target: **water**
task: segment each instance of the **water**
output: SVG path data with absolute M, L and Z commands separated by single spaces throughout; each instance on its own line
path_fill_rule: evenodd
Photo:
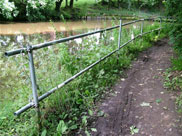
M 36 33 L 43 34 L 57 31 L 58 32 L 65 32 L 78 30 L 87 29 L 98 29 L 106 27 L 111 26 L 113 21 L 111 20 L 90 20 L 86 21 L 80 21 L 62 22 L 48 22 L 30 23 L 14 23 L 4 24 L 0 24 L 0 35 L 9 35 L 26 34 L 34 34 Z
M 96 30 L 103 28 L 106 28 L 111 26 L 114 24 L 118 25 L 120 21 L 116 20 L 115 21 L 111 20 L 105 20 L 99 19 L 97 20 L 78 21 L 64 22 L 49 22 L 29 23 L 18 23 L 0 24 L 0 48 L 3 46 L 10 46 L 14 49 L 24 46 L 28 44 L 36 44 L 61 38 L 79 34 L 81 33 L 88 32 Z M 122 23 L 130 21 L 128 20 L 124 20 Z M 95 35 L 96 36 L 98 40 L 99 39 L 99 35 Z M 140 23 L 136 23 L 135 25 L 140 25 Z M 75 42 L 80 41 L 82 40 L 75 40 Z
M 30 23 L 16 23 L 4 24 L 0 24 L 0 46 L 7 46 L 11 45 L 15 47 L 14 48 L 22 46 L 20 44 L 24 46 L 29 43 L 30 44 L 35 44 L 39 43 L 53 40 L 78 34 L 90 31 L 98 30 L 98 29 L 107 27 L 112 25 L 113 21 L 111 20 L 91 20 L 87 21 L 83 21 L 65 22 L 50 22 Z

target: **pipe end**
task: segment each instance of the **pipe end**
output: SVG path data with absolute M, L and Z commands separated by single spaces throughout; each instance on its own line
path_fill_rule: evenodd
M 9 52 L 5 52 L 4 54 L 7 58 L 9 56 L 8 53 Z
M 20 114 L 17 114 L 15 111 L 14 114 L 15 116 L 19 116 L 18 115 Z

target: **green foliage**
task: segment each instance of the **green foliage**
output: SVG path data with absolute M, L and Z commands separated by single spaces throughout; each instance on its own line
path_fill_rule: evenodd
M 173 58 L 172 60 L 173 70 L 182 71 L 182 56 L 181 56 L 177 58 Z
M 38 20 L 40 17 L 40 20 L 46 19 L 44 18 L 46 17 L 41 14 L 41 9 L 42 9 L 46 7 L 46 3 L 42 1 L 41 4 L 39 1 L 31 0 L 32 1 L 27 1 L 26 12 L 27 10 L 26 16 L 27 16 L 29 21 L 31 21 Z
M 39 21 L 48 19 L 52 16 L 56 0 L 38 0 L 40 1 L 34 0 L 29 0 L 25 1 L 15 0 L 14 2 L 10 2 L 7 0 L 3 0 L 1 1 L 0 2 L 0 14 L 2 14 L 5 19 L 9 19 L 14 20 L 12 19 L 16 20 L 16 18 L 20 20 L 25 19 L 23 20 L 34 21 Z
M 67 127 L 63 120 L 60 120 L 60 121 L 57 127 L 57 132 L 58 136 L 60 136 L 65 133 L 68 128 Z
M 130 130 L 131 135 L 133 135 L 139 133 L 139 129 L 134 126 L 132 126 L 131 125 Z
M 81 19 L 84 15 L 85 17 L 86 13 L 85 9 L 76 8 L 72 9 L 68 8 L 65 8 L 61 10 L 61 15 L 66 19 L 72 19 L 76 20 L 77 19 Z
M 126 8 L 127 6 L 127 9 L 131 10 L 133 8 L 142 8 L 149 9 L 153 8 L 156 9 L 156 7 L 160 7 L 161 6 L 162 8 L 163 4 L 162 1 L 164 0 L 102 0 L 100 1 L 101 5 L 105 6 L 105 5 L 109 7 L 121 7 Z
M 174 19 L 181 20 L 179 17 L 182 15 L 182 13 L 180 9 L 182 6 L 181 0 L 166 0 L 165 3 L 165 5 L 167 9 L 166 8 L 167 15 L 174 17 L 176 18 Z
M 47 132 L 47 130 L 45 128 L 44 130 L 41 134 L 41 136 L 46 136 Z
M 161 6 L 162 6 L 162 0 L 143 0 L 139 1 L 143 4 L 140 5 L 140 8 L 144 7 L 147 8 L 155 8 Z
M 164 88 L 165 86 L 168 90 L 172 91 L 176 91 L 178 94 L 179 92 L 179 94 L 176 99 L 176 107 L 177 111 L 181 113 L 182 112 L 181 108 L 182 110 L 182 96 L 181 92 L 182 88 L 182 74 L 181 70 L 179 72 L 178 69 L 178 65 L 174 64 L 173 62 L 174 66 L 173 64 L 173 68 L 169 69 L 165 72 L 165 77 Z M 177 60 L 174 61 L 176 61 L 175 63 L 180 62 L 178 63 L 182 63 Z M 179 68 L 181 69 L 181 67 Z
M 5 18 L 9 20 L 11 20 L 18 15 L 19 11 L 18 12 L 17 6 L 16 8 L 14 2 L 10 2 L 9 0 L 1 0 L 0 3 L 0 15 L 1 15 Z
M 176 100 L 177 110 L 179 113 L 182 113 L 182 94 L 179 96 L 178 96 Z
M 182 37 L 182 13 L 181 8 L 182 10 L 182 5 L 181 0 L 166 0 L 166 3 L 165 1 L 167 15 L 173 17 L 175 21 L 175 22 L 171 24 L 170 38 L 171 41 L 174 46 L 174 48 L 177 54 L 177 57 L 172 59 L 172 64 L 173 66 L 170 72 L 167 74 L 166 79 L 165 85 L 171 90 L 181 91 L 182 89 L 182 78 L 181 74 L 182 68 L 182 43 L 181 45 Z M 176 100 L 176 104 L 179 111 L 181 112 L 182 104 L 182 95 L 179 95 Z
M 182 5 L 181 0 L 168 0 L 165 2 L 167 15 L 172 17 L 177 21 L 171 25 L 172 31 L 171 29 L 170 34 L 171 42 L 175 45 L 175 49 L 179 52 L 182 53 L 182 47 L 181 43 L 182 39 L 182 13 L 181 8 L 182 10 Z
M 171 68 L 170 70 L 169 70 L 164 74 L 166 75 L 165 78 L 164 86 L 170 90 L 173 91 L 180 91 L 182 88 L 182 78 L 180 74 L 178 75 L 179 72 L 173 72 Z
M 34 0 L 28 0 L 26 4 L 26 15 L 29 21 L 46 20 L 47 18 L 48 15 L 49 17 L 49 10 L 50 10 L 54 9 L 52 7 L 54 6 L 55 0 L 38 0 L 40 1 Z
M 20 20 L 37 21 L 41 21 L 51 19 L 58 20 L 62 19 L 62 17 L 63 15 L 65 19 L 78 19 L 85 15 L 85 11 L 86 9 L 84 6 L 81 10 L 78 6 L 78 8 L 62 8 L 61 11 L 56 11 L 55 8 L 55 4 L 57 0 L 38 0 L 40 1 L 34 0 L 28 0 L 26 1 L 16 0 L 13 2 L 12 2 L 8 0 L 1 0 L 0 3 L 0 18 L 2 15 L 3 19 L 10 20 Z

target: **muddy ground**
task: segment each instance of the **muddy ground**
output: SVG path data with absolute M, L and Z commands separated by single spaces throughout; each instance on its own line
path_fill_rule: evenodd
M 136 136 L 182 136 L 182 128 L 179 128 L 182 124 L 180 115 L 176 112 L 175 105 L 175 100 L 176 96 L 173 92 L 168 92 L 163 86 L 164 78 L 164 74 L 165 70 L 171 66 L 170 59 L 173 54 L 171 45 L 169 45 L 167 39 L 162 39 L 154 44 L 154 46 L 140 54 L 137 60 L 132 63 L 132 67 L 126 71 L 127 78 L 121 78 L 120 80 L 113 88 L 114 93 L 112 93 L 99 104 L 98 108 L 104 112 L 104 114 L 102 117 L 98 117 L 92 124 L 92 128 L 96 128 L 98 132 L 92 132 L 91 136 L 130 136 L 132 131 L 135 131 L 133 135 Z

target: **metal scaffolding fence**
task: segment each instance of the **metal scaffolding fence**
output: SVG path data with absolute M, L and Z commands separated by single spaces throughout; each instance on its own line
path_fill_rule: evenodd
M 14 113 L 15 115 L 19 115 L 32 107 L 34 107 L 39 117 L 40 111 L 39 106 L 39 102 L 43 100 L 48 97 L 57 90 L 61 88 L 75 79 L 101 62 L 115 53 L 117 53 L 120 49 L 124 47 L 133 41 L 141 37 L 146 34 L 156 31 L 160 30 L 162 28 L 161 24 L 159 28 L 152 30 L 148 32 L 143 32 L 144 21 L 157 20 L 161 23 L 162 18 L 156 19 L 158 18 L 153 18 L 151 19 L 142 19 L 129 22 L 122 24 L 122 20 L 120 20 L 120 24 L 115 26 L 104 29 L 99 30 L 87 33 L 81 34 L 60 39 L 48 42 L 35 45 L 29 45 L 25 48 L 22 48 L 15 50 L 5 52 L 5 55 L 8 56 L 12 56 L 24 53 L 28 55 L 30 75 L 31 78 L 32 88 L 33 101 L 24 106 Z M 55 87 L 48 91 L 44 94 L 38 97 L 37 88 L 36 76 L 35 71 L 33 54 L 34 50 L 39 50 L 37 49 L 45 48 L 49 46 L 52 46 L 56 44 L 65 42 L 79 38 L 85 37 L 91 35 L 98 33 L 102 33 L 103 32 L 113 30 L 119 28 L 118 48 L 114 50 L 105 56 L 101 58 L 92 64 L 82 70 L 73 76 L 61 83 Z M 141 22 L 141 33 L 125 43 L 121 45 L 122 29 L 123 26 L 125 26 L 136 23 L 137 22 Z

